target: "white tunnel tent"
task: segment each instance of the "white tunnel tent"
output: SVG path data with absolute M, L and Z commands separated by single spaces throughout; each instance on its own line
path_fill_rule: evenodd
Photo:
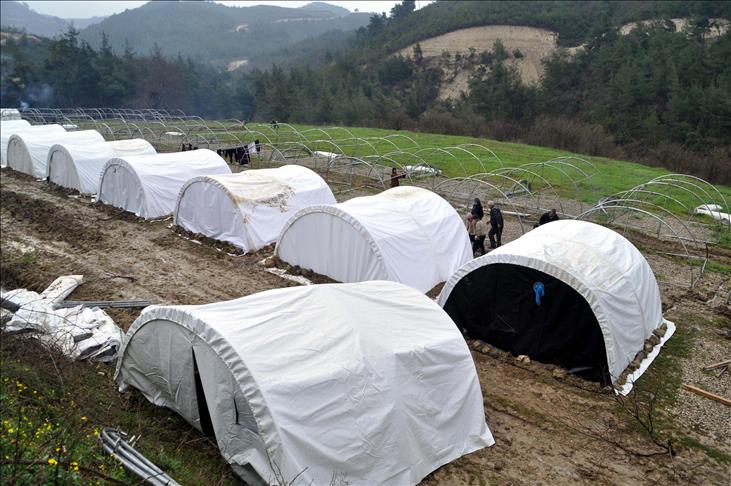
M 390 189 L 377 195 L 356 198 L 331 206 L 318 205 L 299 210 L 285 226 L 277 242 L 276 253 L 282 260 L 330 277 L 341 282 L 354 282 L 372 280 L 389 280 L 403 283 L 425 293 L 447 279 L 463 264 L 472 258 L 469 236 L 461 219 L 452 206 L 439 196 L 428 190 L 411 186 L 403 186 Z
M 433 470 L 459 457 L 495 443 L 484 419 L 483 399 L 473 360 L 462 336 L 444 311 L 427 297 L 406 286 L 392 282 L 377 281 L 354 284 L 317 285 L 271 290 L 231 301 L 195 306 L 154 306 L 146 308 L 128 331 L 115 374 L 121 390 L 136 387 L 153 403 L 173 409 L 199 430 L 215 438 L 225 459 L 250 484 L 287 484 L 299 475 L 298 484 L 329 484 L 334 475 L 350 485 L 415 484 Z M 275 475 L 272 464 L 282 472 Z
M 313 171 L 303 166 L 289 165 L 272 169 L 250 170 L 234 174 L 200 176 L 190 180 L 183 186 L 178 197 L 175 212 L 175 223 L 187 230 L 219 240 L 229 242 L 246 251 L 254 251 L 274 242 L 289 218 L 298 210 L 311 205 L 336 203 L 334 195 L 323 179 Z
M 11 138 L 15 135 L 22 135 L 28 133 L 33 134 L 39 137 L 47 137 L 52 138 L 67 133 L 65 129 L 60 125 L 55 124 L 47 125 L 34 125 L 23 127 L 12 128 L 12 124 L 7 130 L 3 121 L 2 139 L 0 143 L 2 143 L 3 166 L 9 166 L 8 159 L 8 151 Z M 17 156 L 23 156 L 22 149 L 23 147 L 22 143 L 16 142 L 19 143 L 19 149 Z
M 105 164 L 112 158 L 136 155 L 147 155 L 156 154 L 154 147 L 144 139 L 131 139 L 79 145 L 69 143 L 57 144 L 50 148 L 48 159 L 48 171 L 49 181 L 63 187 L 76 190 L 83 194 L 97 194 L 101 172 Z
M 663 319 L 660 292 L 652 270 L 642 254 L 626 239 L 611 229 L 588 222 L 565 220 L 546 224 L 495 250 L 462 266 L 446 283 L 437 301 L 465 333 L 516 355 L 524 354 L 538 361 L 554 363 L 567 368 L 591 370 L 614 383 L 643 350 L 646 342 L 664 324 L 667 329 L 639 368 L 627 377 L 626 383 L 618 383 L 626 393 L 658 353 L 662 345 L 673 333 L 675 325 Z
M 106 163 L 101 173 L 98 196 L 99 201 L 125 210 L 145 219 L 150 219 L 171 215 L 174 211 L 177 197 L 183 185 L 190 179 L 198 176 L 224 174 L 231 174 L 230 168 L 224 160 L 214 152 L 206 149 L 182 152 L 131 156 L 113 158 Z
M 7 154 L 9 167 L 17 171 L 31 175 L 39 179 L 44 179 L 48 176 L 47 167 L 48 155 L 52 146 L 59 143 L 80 144 L 94 144 L 104 142 L 103 136 L 95 130 L 89 130 L 70 132 L 66 132 L 63 127 L 59 127 L 61 131 L 57 129 L 37 130 L 23 130 L 11 136 L 8 145 Z
M 7 120 L 3 119 L 0 123 L 0 167 L 5 167 L 7 164 L 6 158 L 7 146 L 10 136 L 20 131 L 30 128 L 31 126 L 28 121 L 20 119 Z

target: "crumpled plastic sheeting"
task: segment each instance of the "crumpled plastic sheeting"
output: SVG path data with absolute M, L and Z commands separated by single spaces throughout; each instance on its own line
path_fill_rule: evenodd
M 20 308 L 3 327 L 5 333 L 34 333 L 45 345 L 58 349 L 65 355 L 73 359 L 106 362 L 115 361 L 123 338 L 123 333 L 106 312 L 98 308 L 87 308 L 80 306 L 56 309 L 56 304 L 60 302 L 74 290 L 84 279 L 80 276 L 65 276 L 57 279 L 41 294 L 23 289 L 1 292 L 2 297 L 20 306 Z
M 695 214 L 704 215 L 709 216 L 716 220 L 727 224 L 731 224 L 731 213 L 722 212 L 724 208 L 721 206 L 713 204 L 706 204 L 697 207 L 694 211 Z

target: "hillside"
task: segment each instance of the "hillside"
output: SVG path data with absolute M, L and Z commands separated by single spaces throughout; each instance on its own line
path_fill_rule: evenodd
M 330 31 L 352 31 L 368 23 L 369 13 L 351 13 L 345 9 L 323 3 L 313 3 L 300 8 L 291 8 L 270 6 L 234 7 L 211 2 L 150 2 L 141 7 L 108 17 L 102 22 L 84 29 L 80 37 L 94 46 L 100 46 L 103 31 L 107 35 L 113 48 L 120 53 L 126 43 L 138 53 L 147 54 L 156 43 L 164 55 L 175 56 L 179 53 L 200 61 L 209 62 L 224 66 L 237 61 L 240 66 L 253 66 L 259 59 L 265 65 L 270 64 L 267 59 L 268 54 L 305 39 L 312 38 Z
M 2 1 L 0 4 L 0 21 L 3 26 L 11 27 L 20 30 L 24 30 L 29 34 L 52 37 L 66 30 L 72 25 L 78 29 L 84 28 L 96 23 L 103 21 L 105 17 L 94 17 L 83 19 L 64 19 L 54 16 L 37 13 L 24 3 L 15 1 Z
M 424 40 L 464 28 L 491 25 L 510 25 L 540 28 L 556 32 L 558 46 L 569 47 L 583 44 L 610 28 L 618 28 L 627 23 L 652 19 L 705 17 L 731 19 L 731 2 L 715 1 L 639 1 L 628 2 L 606 1 L 560 1 L 548 2 L 514 1 L 509 2 L 493 1 L 445 1 L 432 3 L 395 22 L 389 22 L 384 26 L 372 25 L 361 37 L 364 43 L 370 44 L 371 50 L 384 49 L 391 52 Z
M 556 53 L 559 48 L 557 44 L 558 34 L 548 30 L 531 27 L 507 26 L 486 26 L 461 29 L 424 40 L 418 43 L 424 59 L 429 63 L 438 66 L 445 52 L 453 57 L 457 56 L 466 57 L 477 55 L 493 49 L 495 42 L 501 42 L 510 57 L 506 60 L 506 64 L 516 69 L 524 84 L 535 85 L 539 82 L 544 70 L 543 61 Z M 457 98 L 469 89 L 468 82 L 478 64 L 465 67 L 461 65 L 445 65 L 445 75 L 440 88 L 439 99 Z M 397 51 L 401 56 L 412 57 L 417 43 Z M 570 52 L 574 52 L 577 48 L 570 48 Z

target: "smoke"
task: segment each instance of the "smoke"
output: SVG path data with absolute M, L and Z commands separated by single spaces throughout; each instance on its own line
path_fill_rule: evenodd
M 46 83 L 29 83 L 23 92 L 21 106 L 25 104 L 27 109 L 30 105 L 47 107 L 48 106 L 55 106 L 56 96 L 53 88 Z

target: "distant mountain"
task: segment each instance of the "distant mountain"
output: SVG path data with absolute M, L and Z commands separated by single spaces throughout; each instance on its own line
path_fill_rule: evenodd
M 106 17 L 95 17 L 84 19 L 64 19 L 57 17 L 38 13 L 33 10 L 25 3 L 14 1 L 2 1 L 0 4 L 0 23 L 4 26 L 8 26 L 17 29 L 24 30 L 29 34 L 52 37 L 68 29 L 69 25 L 74 25 L 78 29 L 82 29 L 94 24 L 102 21 Z
M 338 6 L 329 4 L 324 2 L 313 2 L 299 8 L 299 10 L 316 11 L 322 11 L 329 12 L 338 17 L 342 17 L 352 14 L 349 10 L 343 7 Z
M 80 37 L 96 47 L 100 44 L 103 32 L 107 35 L 112 46 L 119 53 L 124 47 L 126 41 L 137 53 L 148 54 L 156 43 L 164 55 L 173 56 L 179 54 L 191 57 L 196 60 L 231 66 L 253 66 L 257 62 L 267 65 L 267 55 L 300 41 L 333 31 L 351 32 L 369 23 L 370 13 L 351 13 L 346 9 L 320 2 L 312 3 L 300 8 L 290 8 L 270 6 L 234 7 L 212 2 L 174 2 L 163 1 L 148 3 L 140 7 L 107 17 L 104 21 L 84 29 Z

